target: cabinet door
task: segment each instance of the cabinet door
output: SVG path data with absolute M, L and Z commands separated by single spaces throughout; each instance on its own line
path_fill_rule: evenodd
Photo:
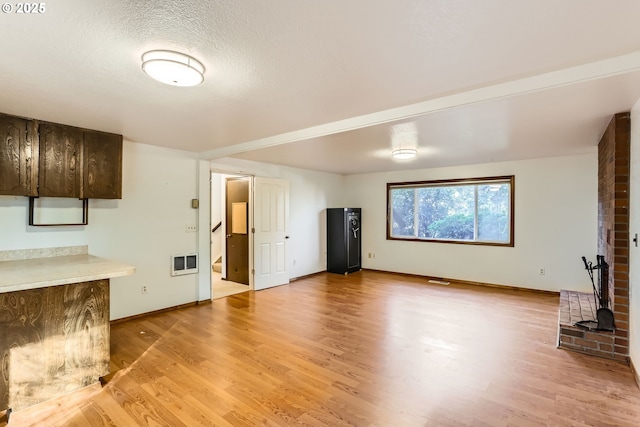
M 98 381 L 100 377 L 108 374 L 110 367 L 110 325 L 109 320 L 110 302 L 109 279 L 73 284 L 64 286 L 64 309 L 63 334 L 65 338 L 64 367 L 64 373 L 69 374 L 63 384 L 67 390 L 80 388 Z
M 84 161 L 83 172 L 82 198 L 122 199 L 122 136 L 114 134 L 85 130 L 83 136 L 84 148 L 83 157 Z
M 37 163 L 38 136 L 35 122 L 26 119 L 0 114 L 0 195 L 22 195 L 29 196 L 37 194 L 37 174 L 38 170 Z
M 0 294 L 0 381 L 0 411 L 9 408 L 19 410 L 62 395 L 98 381 L 100 377 L 108 374 L 110 366 L 109 279 L 5 293 Z
M 40 128 L 39 196 L 48 197 L 60 197 L 81 198 L 80 184 L 82 159 L 82 130 L 77 128 L 49 123 L 41 123 Z
M 47 302 L 47 290 L 42 288 L 0 294 L 0 353 L 3 362 L 0 367 L 0 410 L 4 410 L 10 407 L 17 410 L 38 403 L 51 396 L 43 395 L 48 368 L 47 363 L 51 343 L 46 340 L 45 327 L 48 321 L 46 312 Z

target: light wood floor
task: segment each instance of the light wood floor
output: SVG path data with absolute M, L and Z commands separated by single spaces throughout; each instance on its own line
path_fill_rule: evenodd
M 201 305 L 112 325 L 112 374 L 104 388 L 95 387 L 13 414 L 9 425 L 68 426 L 398 426 L 515 426 L 638 427 L 640 423 L 640 392 L 627 365 L 556 349 L 558 297 L 553 295 L 452 284 L 448 286 L 428 284 L 422 279 L 365 271 L 348 276 L 321 274 L 261 292 L 248 292 Z

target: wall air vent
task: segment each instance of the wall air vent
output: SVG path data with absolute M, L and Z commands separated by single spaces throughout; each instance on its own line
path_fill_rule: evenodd
M 174 255 L 171 258 L 171 276 L 177 276 L 181 275 L 197 273 L 198 271 L 198 257 L 197 253 Z

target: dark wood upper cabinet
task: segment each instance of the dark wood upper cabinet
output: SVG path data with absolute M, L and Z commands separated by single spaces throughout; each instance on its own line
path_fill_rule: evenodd
M 0 114 L 0 194 L 7 195 L 15 195 L 32 196 L 37 194 L 37 175 L 38 143 L 37 124 L 32 120 Z
M 81 180 L 83 133 L 81 129 L 68 126 L 49 123 L 41 123 L 39 127 L 40 139 L 39 184 L 38 195 L 42 197 L 58 197 L 81 198 Z
M 123 139 L 120 135 L 12 116 L 0 113 L 0 195 L 21 195 L 35 197 L 49 197 L 118 199 L 122 198 L 122 159 Z
M 118 199 L 122 198 L 122 147 L 123 141 L 121 135 L 86 130 L 83 134 L 83 173 L 81 197 L 86 198 Z

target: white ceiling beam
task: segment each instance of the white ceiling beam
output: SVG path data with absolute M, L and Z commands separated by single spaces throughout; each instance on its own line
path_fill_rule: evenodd
M 627 73 L 640 70 L 640 50 L 633 53 L 525 78 L 470 90 L 400 107 L 354 117 L 268 137 L 245 142 L 203 152 L 199 155 L 201 159 L 209 160 L 221 158 L 244 152 L 305 140 L 411 118 L 448 109 L 534 92 Z

